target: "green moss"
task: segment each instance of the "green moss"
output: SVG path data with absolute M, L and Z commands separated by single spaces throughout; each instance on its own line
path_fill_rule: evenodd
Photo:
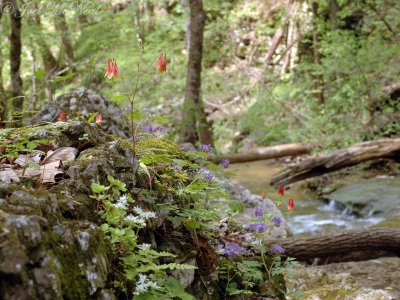
M 177 144 L 167 139 L 151 138 L 152 139 L 148 139 L 138 142 L 137 145 L 137 151 L 139 154 L 145 152 L 152 152 L 156 154 L 166 154 L 176 156 L 182 156 L 182 152 L 179 148 Z
M 312 297 L 312 296 L 316 296 L 320 299 L 329 300 L 340 300 L 349 299 L 349 296 L 353 296 L 356 292 L 353 290 L 347 290 L 341 289 L 337 286 L 329 285 L 325 285 L 321 287 L 311 290 L 309 290 L 305 292 L 304 293 L 300 299 L 304 299 L 304 300 L 313 298 Z
M 400 228 L 400 216 L 397 216 L 390 219 L 386 220 L 385 220 L 373 226 L 375 228 L 389 227 L 390 228 Z

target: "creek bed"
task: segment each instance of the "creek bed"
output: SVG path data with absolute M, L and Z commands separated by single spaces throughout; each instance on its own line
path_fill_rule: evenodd
M 233 181 L 244 186 L 249 189 L 252 193 L 260 195 L 263 191 L 267 191 L 267 197 L 277 201 L 279 207 L 282 211 L 289 227 L 294 235 L 302 234 L 300 235 L 317 234 L 335 232 L 339 230 L 354 230 L 367 228 L 385 220 L 393 215 L 383 212 L 371 211 L 361 217 L 356 217 L 354 213 L 359 215 L 352 204 L 352 202 L 359 204 L 360 200 L 354 198 L 357 194 L 373 201 L 374 196 L 385 203 L 384 207 L 386 208 L 388 203 L 393 203 L 394 206 L 400 205 L 400 179 L 393 178 L 388 177 L 375 179 L 361 180 L 357 183 L 351 184 L 335 191 L 331 196 L 338 201 L 330 200 L 328 195 L 326 199 L 321 199 L 314 194 L 306 190 L 299 188 L 295 188 L 286 192 L 285 197 L 279 197 L 274 188 L 269 185 L 269 181 L 272 176 L 284 168 L 283 164 L 277 163 L 269 160 L 236 164 L 232 165 L 231 170 L 235 175 Z M 286 208 L 288 198 L 293 198 L 295 201 L 295 209 L 289 213 Z M 400 212 L 400 208 L 395 210 Z

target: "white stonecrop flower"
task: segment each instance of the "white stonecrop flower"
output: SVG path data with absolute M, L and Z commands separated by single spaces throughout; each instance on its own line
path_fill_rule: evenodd
M 146 226 L 146 222 L 145 219 L 140 216 L 134 216 L 131 214 L 129 214 L 123 219 L 127 222 L 136 224 L 140 225 L 144 227 Z
M 144 251 L 148 250 L 149 248 L 150 250 L 151 244 L 143 243 L 139 245 L 139 248 Z
M 136 285 L 134 295 L 138 295 L 144 292 L 147 292 L 149 288 L 153 288 L 155 289 L 160 288 L 156 283 L 151 281 L 147 279 L 147 275 L 143 274 L 139 274 L 139 279 Z
M 117 202 L 118 203 L 116 203 L 112 205 L 116 208 L 127 209 L 128 205 L 127 200 L 128 199 L 126 195 L 121 195 L 123 196 L 120 196 Z
M 145 219 L 152 218 L 156 217 L 156 214 L 154 212 L 148 211 L 146 212 L 140 207 L 137 206 L 133 208 L 134 211 L 143 218 Z

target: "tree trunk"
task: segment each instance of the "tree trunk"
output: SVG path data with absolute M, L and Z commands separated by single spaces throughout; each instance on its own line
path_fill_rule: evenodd
M 13 91 L 12 95 L 13 99 L 13 107 L 15 111 L 21 112 L 23 108 L 22 81 L 20 74 L 21 56 L 22 45 L 21 44 L 21 27 L 22 23 L 21 14 L 17 4 L 17 0 L 8 0 L 3 3 L 10 3 L 14 9 L 10 16 L 11 31 L 10 38 L 10 74 Z
M 331 172 L 347 167 L 352 166 L 365 161 L 381 158 L 391 158 L 400 156 L 400 138 L 396 138 L 392 139 L 383 139 L 356 144 L 348 148 L 340 150 L 327 154 L 305 160 L 295 165 L 290 166 L 285 170 L 271 179 L 271 184 L 276 186 L 285 185 Z
M 351 252 L 367 252 L 387 254 L 386 250 L 396 253 L 400 253 L 400 229 L 386 228 L 376 228 L 374 229 L 368 229 L 335 233 L 309 237 L 293 237 L 275 241 L 271 241 L 271 244 L 278 244 L 285 249 L 285 255 L 296 258 L 300 260 L 305 260 L 313 258 L 322 258 L 346 256 Z
M 321 59 L 319 51 L 318 43 L 318 28 L 317 24 L 318 14 L 318 5 L 317 1 L 312 3 L 313 23 L 313 29 L 312 33 L 313 39 L 313 49 L 314 63 L 318 66 L 322 65 L 321 64 Z M 322 104 L 325 102 L 324 97 L 324 91 L 323 78 L 321 74 L 319 74 L 321 70 L 318 70 L 316 75 L 314 75 L 315 86 L 316 90 L 317 90 L 316 95 L 320 103 Z
M 0 41 L 0 128 L 5 128 L 5 124 L 4 122 L 6 115 L 7 98 L 5 92 L 3 81 L 3 72 L 2 74 L 4 62 L 3 59 L 3 53 L 2 49 L 3 49 L 2 43 L 5 41 Z M 0 23 L 1 25 L 2 17 L 2 11 L 0 8 Z M 4 1 L 0 1 L 1 6 L 3 2 Z
M 61 37 L 61 41 L 62 45 L 61 50 L 65 56 L 66 60 L 68 64 L 72 64 L 74 61 L 74 51 L 70 37 L 69 32 L 69 30 L 65 15 L 64 13 L 60 13 L 55 16 L 55 26 L 57 30 Z
M 305 154 L 309 154 L 311 151 L 311 147 L 300 144 L 285 144 L 283 145 L 278 145 L 267 147 L 261 148 L 257 148 L 250 151 L 244 153 L 232 154 L 217 156 L 209 156 L 208 159 L 213 162 L 218 163 L 226 159 L 233 163 L 246 162 L 260 160 L 277 158 L 287 156 L 296 156 Z
M 190 18 L 189 13 L 188 0 L 180 0 L 180 4 L 182 7 L 184 16 L 186 21 L 185 22 L 184 28 L 185 34 L 185 38 L 186 44 L 185 42 L 186 49 L 189 49 L 190 47 Z
M 329 17 L 331 22 L 334 29 L 338 29 L 339 27 L 339 21 L 337 15 L 340 9 L 339 5 L 336 0 L 329 0 Z
M 284 27 L 279 27 L 277 31 L 276 31 L 272 40 L 271 45 L 264 59 L 264 64 L 266 69 L 270 64 L 271 64 L 273 55 L 275 52 L 282 39 L 284 32 L 286 29 L 287 24 L 286 23 L 282 26 Z
M 45 72 L 45 78 L 46 82 L 45 89 L 45 93 L 48 101 L 53 101 L 53 87 L 51 82 L 49 81 L 55 72 L 61 68 L 57 60 L 54 56 L 43 37 L 41 33 L 41 19 L 39 14 L 34 14 L 31 20 L 36 27 L 38 32 L 37 37 L 37 42 L 39 46 L 40 55 L 42 59 Z M 34 9 L 38 9 L 37 3 L 34 3 Z
M 183 119 L 181 127 L 181 141 L 194 143 L 198 140 L 203 143 L 208 144 L 212 144 L 213 142 L 209 123 L 207 123 L 203 105 L 201 98 L 201 81 L 202 61 L 203 39 L 205 18 L 205 14 L 203 8 L 202 0 L 189 0 L 190 14 L 190 42 L 188 66 L 188 71 L 184 104 L 183 109 Z

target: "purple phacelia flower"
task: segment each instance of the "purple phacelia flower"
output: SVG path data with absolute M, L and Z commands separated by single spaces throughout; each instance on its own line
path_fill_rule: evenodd
M 182 166 L 174 162 L 173 163 L 172 161 L 171 166 L 178 170 L 182 170 Z
M 285 253 L 285 249 L 279 246 L 279 245 L 275 245 L 271 247 L 271 252 L 280 252 L 278 253 L 283 254 Z
M 278 227 L 283 223 L 283 220 L 282 219 L 278 217 L 273 217 L 275 218 L 271 218 L 273 219 L 271 220 L 274 225 Z
M 259 218 L 263 216 L 264 214 L 263 209 L 259 207 L 256 208 L 254 213 L 257 218 Z
M 229 168 L 230 164 L 230 161 L 226 159 L 225 159 L 221 161 L 220 164 L 222 166 L 225 168 Z
M 265 231 L 267 228 L 268 227 L 266 223 L 262 222 L 255 222 L 257 223 L 253 223 L 248 225 L 248 229 L 252 231 L 260 232 L 260 233 Z
M 147 132 L 152 133 L 156 132 L 156 129 L 150 126 L 151 125 L 144 124 L 146 125 L 141 126 L 142 130 Z
M 246 252 L 246 250 L 242 247 L 237 244 L 238 243 L 231 242 L 227 242 L 229 243 L 226 243 L 225 247 L 223 250 L 223 254 L 228 256 L 233 257 L 237 256 L 241 254 L 245 254 Z
M 211 145 L 207 144 L 202 144 L 199 149 L 202 151 L 208 153 L 206 152 L 210 152 L 212 148 Z
M 213 179 L 213 175 L 212 174 L 209 170 L 202 168 L 201 170 L 205 179 L 208 181 L 209 181 Z

